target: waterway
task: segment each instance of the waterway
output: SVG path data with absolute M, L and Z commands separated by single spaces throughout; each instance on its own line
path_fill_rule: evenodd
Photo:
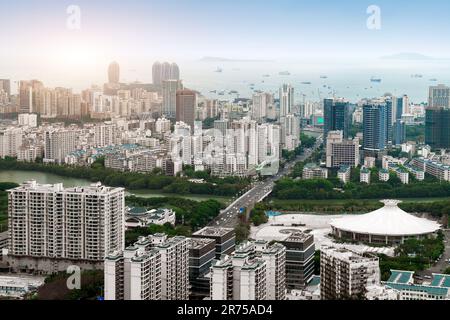
M 64 187 L 87 186 L 93 183 L 90 180 L 65 177 L 50 173 L 38 172 L 34 171 L 6 170 L 4 171 L 0 171 L 0 182 L 12 182 L 20 184 L 29 180 L 35 180 L 39 183 L 44 184 L 48 184 L 63 183 Z M 156 190 L 133 190 L 131 191 L 127 191 L 127 195 L 133 194 L 139 197 L 147 198 L 158 197 L 180 197 L 197 201 L 202 201 L 210 199 L 214 199 L 226 203 L 230 201 L 230 197 L 226 197 L 203 195 L 188 195 L 170 194 L 159 192 Z

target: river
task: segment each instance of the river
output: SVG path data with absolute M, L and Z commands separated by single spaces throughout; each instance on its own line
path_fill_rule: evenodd
M 31 171 L 8 170 L 4 171 L 0 171 L 0 182 L 12 182 L 20 184 L 28 180 L 35 180 L 39 183 L 44 184 L 48 184 L 63 183 L 64 187 L 85 186 L 89 186 L 92 182 L 87 180 L 68 177 L 65 177 L 50 173 Z M 189 195 L 169 194 L 160 192 L 153 190 L 134 190 L 126 192 L 128 195 L 133 194 L 139 197 L 147 198 L 156 197 L 172 197 L 170 196 L 180 197 L 197 201 L 202 201 L 210 199 L 214 199 L 224 203 L 230 201 L 229 197 L 212 196 L 204 195 Z

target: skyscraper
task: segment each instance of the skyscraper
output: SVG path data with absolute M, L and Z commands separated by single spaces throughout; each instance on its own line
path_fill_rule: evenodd
M 291 85 L 287 84 L 283 84 L 279 91 L 280 107 L 280 118 L 284 117 L 288 114 L 292 113 L 294 105 L 294 89 Z
M 386 145 L 387 137 L 387 108 L 385 104 L 369 104 L 363 106 L 363 146 L 364 150 L 377 152 L 385 149 Z
M 11 94 L 10 79 L 0 79 L 0 90 L 3 90 L 9 97 Z
M 429 89 L 429 96 L 428 107 L 431 108 L 450 107 L 450 87 L 446 86 L 442 84 L 437 85 L 439 86 L 431 86 Z
M 178 65 L 176 63 L 172 63 L 170 67 L 170 78 L 166 80 L 180 80 L 180 73 Z
M 33 80 L 29 81 L 19 81 L 19 113 L 31 113 L 36 111 L 36 99 L 38 92 L 44 88 L 43 83 L 37 80 Z
M 164 80 L 162 83 L 162 93 L 163 97 L 162 110 L 162 114 L 166 117 L 170 119 L 176 119 L 176 95 L 178 90 L 182 90 L 183 88 L 182 82 L 179 80 Z
M 108 80 L 110 84 L 118 84 L 120 80 L 120 68 L 118 63 L 117 62 L 113 62 L 109 65 L 108 70 Z
M 397 120 L 394 124 L 393 129 L 393 137 L 392 141 L 394 145 L 398 145 L 403 144 L 406 140 L 406 127 L 405 122 L 401 120 Z
M 156 85 L 161 85 L 162 83 L 162 66 L 160 62 L 155 62 L 152 67 L 152 74 L 153 84 Z
M 196 92 L 191 90 L 180 90 L 176 92 L 176 122 L 181 121 L 191 126 L 191 129 L 194 129 L 195 114 L 197 102 L 196 96 Z
M 444 148 L 445 149 L 450 148 L 450 108 L 446 107 L 429 107 L 426 109 L 425 124 L 425 143 L 431 146 L 431 148 L 436 149 Z
M 348 102 L 342 100 L 330 99 L 324 99 L 324 137 L 326 138 L 329 131 L 343 131 L 343 137 L 348 139 L 349 128 L 351 120 L 350 113 L 350 107 Z

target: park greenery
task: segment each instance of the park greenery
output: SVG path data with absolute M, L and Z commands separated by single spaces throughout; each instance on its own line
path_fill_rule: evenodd
M 444 236 L 442 232 L 439 232 L 436 238 L 425 239 L 421 240 L 415 239 L 409 239 L 395 249 L 395 257 L 391 257 L 384 255 L 379 255 L 381 277 L 384 282 L 390 277 L 390 270 L 422 271 L 429 267 L 441 256 L 445 249 L 444 240 Z
M 252 223 L 256 226 L 263 224 L 268 222 L 268 218 L 266 214 L 267 208 L 267 206 L 263 203 L 256 203 L 254 208 L 251 210 L 250 215 L 250 219 Z
M 450 182 L 413 181 L 409 184 L 403 184 L 393 173 L 390 180 L 386 182 L 375 181 L 369 185 L 362 183 L 352 181 L 344 185 L 337 179 L 319 179 L 303 180 L 288 178 L 284 178 L 278 181 L 275 186 L 272 195 L 274 199 L 293 200 L 308 200 L 343 199 L 376 199 L 395 198 L 397 199 L 420 198 L 446 197 L 450 196 Z
M 173 209 L 176 215 L 176 228 L 169 224 L 161 226 L 153 225 L 142 228 L 132 229 L 126 232 L 126 244 L 129 245 L 137 241 L 140 236 L 146 236 L 157 233 L 166 233 L 170 236 L 174 236 L 178 235 L 185 236 L 190 236 L 192 233 L 205 226 L 220 214 L 220 210 L 224 207 L 221 203 L 215 200 L 210 200 L 199 202 L 192 200 L 174 197 L 156 198 L 140 198 L 133 196 L 128 196 L 126 200 L 127 205 L 131 207 L 144 207 L 148 209 L 156 209 L 162 207 Z
M 184 176 L 179 176 L 175 177 L 164 175 L 160 169 L 156 169 L 151 173 L 122 172 L 104 167 L 104 161 L 101 157 L 89 167 L 59 165 L 55 164 L 45 164 L 37 162 L 30 163 L 20 162 L 13 158 L 8 158 L 4 159 L 0 159 L 0 170 L 12 170 L 35 171 L 54 174 L 66 177 L 70 177 L 89 180 L 95 182 L 99 181 L 106 185 L 114 187 L 123 187 L 129 190 L 157 190 L 160 192 L 185 195 L 192 194 L 222 196 L 233 196 L 248 186 L 250 180 L 237 177 L 230 177 L 222 178 L 212 177 L 206 172 L 194 172 L 192 168 L 187 167 Z M 192 178 L 200 178 L 205 180 L 204 183 L 195 183 L 188 180 Z

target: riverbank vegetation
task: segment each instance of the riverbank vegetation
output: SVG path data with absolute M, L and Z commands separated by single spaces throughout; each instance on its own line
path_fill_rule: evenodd
M 126 232 L 126 244 L 129 245 L 135 242 L 141 236 L 147 236 L 152 234 L 164 232 L 171 236 L 190 236 L 192 233 L 205 226 L 220 214 L 220 210 L 224 207 L 221 203 L 215 200 L 209 200 L 201 202 L 192 200 L 172 197 L 162 198 L 139 198 L 134 196 L 126 197 L 126 202 L 128 206 L 144 207 L 148 209 L 155 209 L 163 207 L 173 209 L 176 215 L 176 228 L 169 224 L 161 226 L 152 225 L 148 227 L 132 229 Z
M 13 158 L 7 158 L 5 159 L 0 159 L 0 170 L 12 170 L 35 171 L 53 174 L 71 178 L 86 179 L 93 182 L 101 182 L 106 185 L 114 187 L 123 187 L 129 190 L 157 190 L 163 193 L 174 193 L 184 195 L 191 194 L 225 196 L 233 196 L 248 186 L 250 182 L 249 179 L 234 177 L 219 178 L 210 176 L 207 172 L 195 172 L 189 167 L 186 168 L 186 173 L 183 177 L 179 176 L 175 177 L 164 175 L 160 169 L 156 169 L 151 173 L 141 173 L 123 172 L 111 169 L 105 168 L 101 159 L 89 167 L 71 166 L 51 164 L 45 164 L 37 162 L 32 163 L 20 162 Z M 195 183 L 188 180 L 194 178 L 203 178 L 205 183 Z
M 18 186 L 18 184 L 7 182 L 0 182 L 0 232 L 3 232 L 7 230 L 8 225 L 7 220 L 8 222 L 8 199 L 6 190 L 14 188 Z

